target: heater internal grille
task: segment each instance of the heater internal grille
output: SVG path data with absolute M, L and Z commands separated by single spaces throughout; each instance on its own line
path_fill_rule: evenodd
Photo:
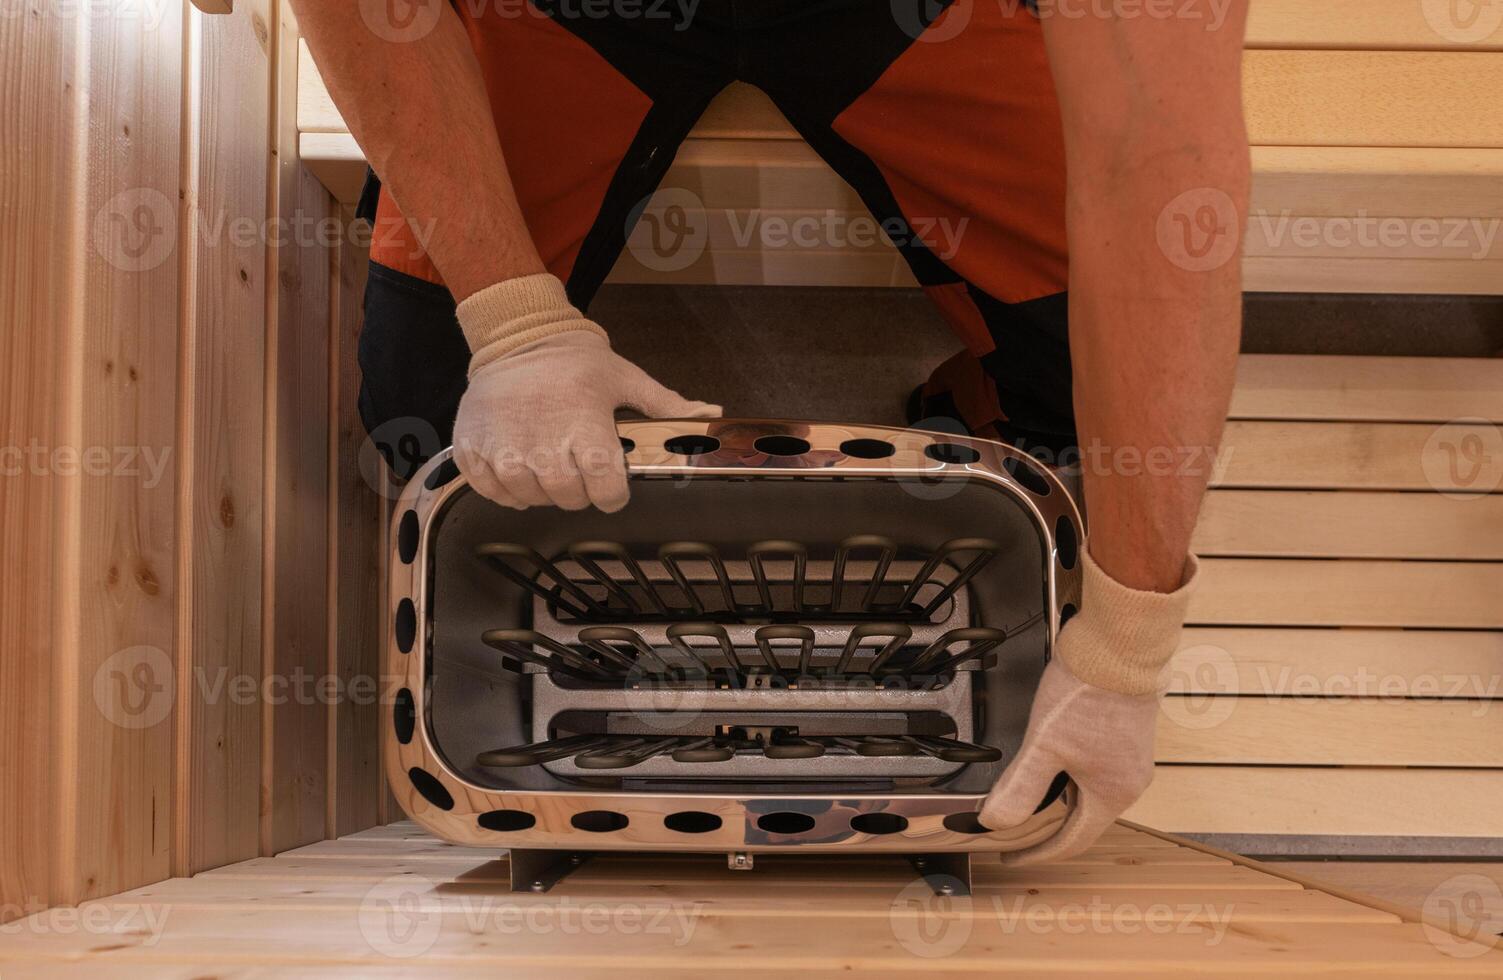
M 874 533 L 846 537 L 836 546 L 832 560 L 811 563 L 809 547 L 792 540 L 766 540 L 751 544 L 729 561 L 715 545 L 699 541 L 671 541 L 656 548 L 657 561 L 644 563 L 623 543 L 603 540 L 575 542 L 554 560 L 521 543 L 493 542 L 478 546 L 475 553 L 503 575 L 540 598 L 554 618 L 567 623 L 662 623 L 694 619 L 721 623 L 794 622 L 816 618 L 840 622 L 929 623 L 1003 548 L 997 541 L 976 536 L 951 539 L 932 552 L 917 556 L 902 555 L 894 540 Z

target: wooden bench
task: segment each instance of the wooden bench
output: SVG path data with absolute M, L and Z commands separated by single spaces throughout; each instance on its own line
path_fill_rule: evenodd
M 1446 0 L 1252 0 L 1244 68 L 1245 101 L 1254 165 L 1252 211 L 1245 237 L 1245 288 L 1256 291 L 1496 294 L 1503 289 L 1503 99 L 1503 24 L 1490 7 L 1478 7 L 1475 22 L 1454 23 Z M 732 229 L 748 227 L 752 217 L 857 219 L 868 214 L 851 189 L 830 171 L 759 91 L 734 84 L 717 99 L 686 142 L 662 186 L 689 192 L 690 220 L 706 227 L 709 247 L 682 270 L 662 271 L 635 260 L 632 244 L 612 274 L 615 281 L 793 285 L 912 286 L 911 276 L 893 248 L 883 243 L 828 248 L 739 246 Z M 342 202 L 354 200 L 365 162 L 304 51 L 300 60 L 298 122 L 303 160 Z
M 1158 778 L 1128 816 L 1150 826 L 1190 833 L 1499 838 L 1503 831 L 1503 532 L 1503 361 L 1475 359 L 1242 356 L 1220 473 L 1207 499 L 1193 547 L 1204 559 L 1204 585 L 1195 599 L 1160 726 Z

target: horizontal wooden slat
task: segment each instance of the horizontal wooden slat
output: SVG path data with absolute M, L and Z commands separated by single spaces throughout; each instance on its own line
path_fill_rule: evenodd
M 851 186 L 838 176 L 811 147 L 801 141 L 779 140 L 738 140 L 691 138 L 684 141 L 659 187 L 688 191 L 700 198 L 706 207 L 748 210 L 758 208 L 864 210 L 864 204 Z
M 1305 557 L 1503 560 L 1503 493 L 1463 500 L 1438 494 L 1373 492 L 1212 490 L 1205 499 L 1192 546 L 1195 553 L 1204 556 Z
M 1503 772 L 1492 770 L 1455 770 L 1384 768 L 1335 768 L 1161 765 L 1148 792 L 1125 815 L 1127 819 L 1156 828 L 1182 833 L 1503 837 Z
M 1385 260 L 1469 261 L 1503 265 L 1503 217 L 1397 217 L 1383 211 L 1355 216 L 1318 216 L 1283 211 L 1250 214 L 1243 247 L 1247 257 L 1343 258 L 1358 261 Z M 696 230 L 695 241 L 712 250 L 798 251 L 815 248 L 851 252 L 893 248 L 866 207 L 851 194 L 833 194 L 825 200 L 796 206 L 756 200 L 739 207 L 722 200 L 717 188 L 687 172 L 683 184 L 664 182 L 656 200 L 671 202 L 688 227 Z M 909 215 L 919 236 L 941 259 L 948 259 L 964 240 L 966 225 L 951 216 Z M 640 250 L 654 243 L 651 225 L 637 224 L 627 246 Z M 751 180 L 752 174 L 718 175 Z M 729 187 L 725 196 L 735 196 Z
M 1480 418 L 1503 422 L 1503 358 L 1366 357 L 1244 354 L 1240 357 L 1229 417 L 1240 420 L 1393 421 L 1441 423 L 1460 418 Z
M 1503 631 L 1190 627 L 1185 630 L 1171 670 L 1171 692 L 1190 693 L 1344 697 L 1495 698 L 1503 695 Z
M 1503 213 L 1503 189 L 1497 181 L 1503 174 L 1503 150 L 1492 148 L 1398 147 L 1386 146 L 1252 146 L 1251 153 L 1253 179 L 1249 209 L 1254 216 L 1288 214 L 1357 216 L 1383 214 L 1417 217 L 1496 217 Z
M 1202 562 L 1199 586 L 1191 600 L 1186 622 L 1195 625 L 1370 626 L 1433 627 L 1455 629 L 1495 629 L 1503 626 L 1503 564 L 1351 560 L 1329 561 L 1273 559 L 1207 559 Z
M 1503 53 L 1484 51 L 1249 50 L 1243 58 L 1244 104 L 1250 141 L 1256 145 L 1333 146 L 1503 147 L 1503 111 L 1489 93 L 1503 90 Z M 710 106 L 694 132 L 705 138 L 797 138 L 796 133 L 763 93 L 738 83 L 727 88 Z
M 1430 424 L 1279 422 L 1232 421 L 1226 427 L 1218 468 L 1212 481 L 1215 486 L 1233 488 L 1334 489 L 1454 491 L 1466 493 L 1494 492 L 1503 478 L 1503 454 L 1488 452 L 1503 443 L 1503 431 L 1490 424 L 1451 424 L 1443 428 Z M 1456 465 L 1475 443 L 1482 455 Z
M 1469 909 L 1468 918 L 1474 921 L 1503 921 L 1503 866 L 1496 862 L 1432 861 L 1396 861 L 1327 860 L 1323 861 L 1279 861 L 1273 866 L 1279 874 L 1292 873 L 1322 885 L 1379 898 L 1414 914 L 1422 913 L 1427 905 L 1431 908 Z M 1491 895 L 1479 895 L 1479 880 L 1496 882 L 1500 887 Z M 1479 899 L 1484 915 L 1477 915 Z
M 1490 94 L 1503 90 L 1503 54 L 1491 52 L 1297 51 L 1249 50 L 1243 60 L 1244 104 L 1250 141 L 1256 145 L 1411 146 L 1503 147 L 1503 106 Z
M 1466 260 L 1309 258 L 1279 256 L 1254 256 L 1243 259 L 1243 289 L 1247 292 L 1277 292 L 1495 295 L 1503 291 L 1503 272 L 1495 263 Z
M 1324 0 L 1315 4 L 1305 0 L 1251 0 L 1246 31 L 1246 45 L 1250 48 L 1311 48 L 1416 50 L 1430 48 L 1457 48 L 1467 50 L 1503 50 L 1503 18 L 1493 17 L 1485 4 L 1455 4 L 1440 0 Z
M 1494 217 L 1503 215 L 1503 150 L 1489 148 L 1257 146 L 1252 148 L 1253 181 L 1250 208 L 1255 219 L 1273 222 L 1282 214 L 1323 216 Z M 660 186 L 694 192 L 711 208 L 811 209 L 862 210 L 862 201 L 805 142 L 794 140 L 689 138 L 681 148 Z
M 1373 258 L 1359 259 L 1288 256 L 1250 256 L 1244 259 L 1243 287 L 1248 292 L 1282 292 L 1491 295 L 1503 292 L 1503 263 L 1450 259 Z M 625 251 L 610 276 L 612 282 L 684 285 L 752 285 L 853 287 L 872 286 L 916 287 L 916 281 L 894 250 L 892 256 L 846 251 L 791 249 L 709 251 L 685 268 L 665 269 L 653 263 L 642 264 Z M 337 177 L 358 193 L 357 175 L 343 174 Z
M 1429 216 L 1414 217 L 1394 215 L 1384 208 L 1355 215 L 1309 215 L 1283 207 L 1272 210 L 1253 210 L 1248 216 L 1243 245 L 1245 258 L 1252 260 L 1269 258 L 1340 259 L 1355 262 L 1385 262 L 1418 261 L 1478 263 L 1486 271 L 1503 275 L 1503 217 Z
M 1160 763 L 1234 763 L 1239 764 L 1503 767 L 1503 701 L 1312 698 L 1269 698 L 1238 696 L 1169 695 L 1162 706 L 1155 757 Z

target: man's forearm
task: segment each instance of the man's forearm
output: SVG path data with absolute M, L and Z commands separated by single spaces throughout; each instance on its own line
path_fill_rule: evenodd
M 1070 313 L 1075 406 L 1082 443 L 1083 483 L 1092 529 L 1091 555 L 1114 579 L 1134 588 L 1168 592 L 1179 587 L 1194 525 L 1219 444 L 1234 377 L 1241 322 L 1240 248 L 1216 238 L 1239 234 L 1244 222 L 1247 175 L 1244 146 L 1240 149 L 1233 146 L 1164 148 L 1119 181 L 1101 180 L 1072 190 L 1068 207 L 1071 248 Z
M 495 282 L 545 271 L 531 240 L 509 178 L 481 72 L 459 18 L 446 3 L 440 3 L 438 24 L 420 37 L 390 41 L 375 34 L 362 17 L 360 4 L 293 0 L 299 26 L 337 107 L 405 218 L 421 231 L 426 250 L 457 301 Z
M 1191 536 L 1219 442 L 1234 376 L 1241 321 L 1240 247 L 1249 183 L 1248 149 L 1241 102 L 1240 64 L 1247 0 L 1232 0 L 1225 21 L 1213 26 L 1191 18 L 1045 17 L 1043 25 L 1061 106 L 1067 160 L 1070 322 L 1076 415 L 1083 450 L 1084 488 L 1091 531 L 1090 553 L 1109 576 L 1127 587 L 1170 593 L 1180 586 Z

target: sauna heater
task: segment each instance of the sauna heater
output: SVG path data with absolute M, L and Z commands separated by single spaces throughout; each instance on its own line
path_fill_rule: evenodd
M 1063 773 L 1030 822 L 1001 834 L 976 820 L 981 800 L 1020 745 L 1030 702 L 1058 629 L 1078 601 L 1083 524 L 1070 492 L 1046 466 L 1006 444 L 933 432 L 843 424 L 717 419 L 622 422 L 619 426 L 633 496 L 616 514 L 504 508 L 471 491 L 446 450 L 423 467 L 401 493 L 392 517 L 385 675 L 395 679 L 383 713 L 386 766 L 395 795 L 416 822 L 449 842 L 510 848 L 513 887 L 544 891 L 592 852 L 614 850 L 725 852 L 732 867 L 748 868 L 764 852 L 890 852 L 908 856 L 951 890 L 968 888 L 969 852 L 1024 848 L 1056 831 L 1071 802 Z

